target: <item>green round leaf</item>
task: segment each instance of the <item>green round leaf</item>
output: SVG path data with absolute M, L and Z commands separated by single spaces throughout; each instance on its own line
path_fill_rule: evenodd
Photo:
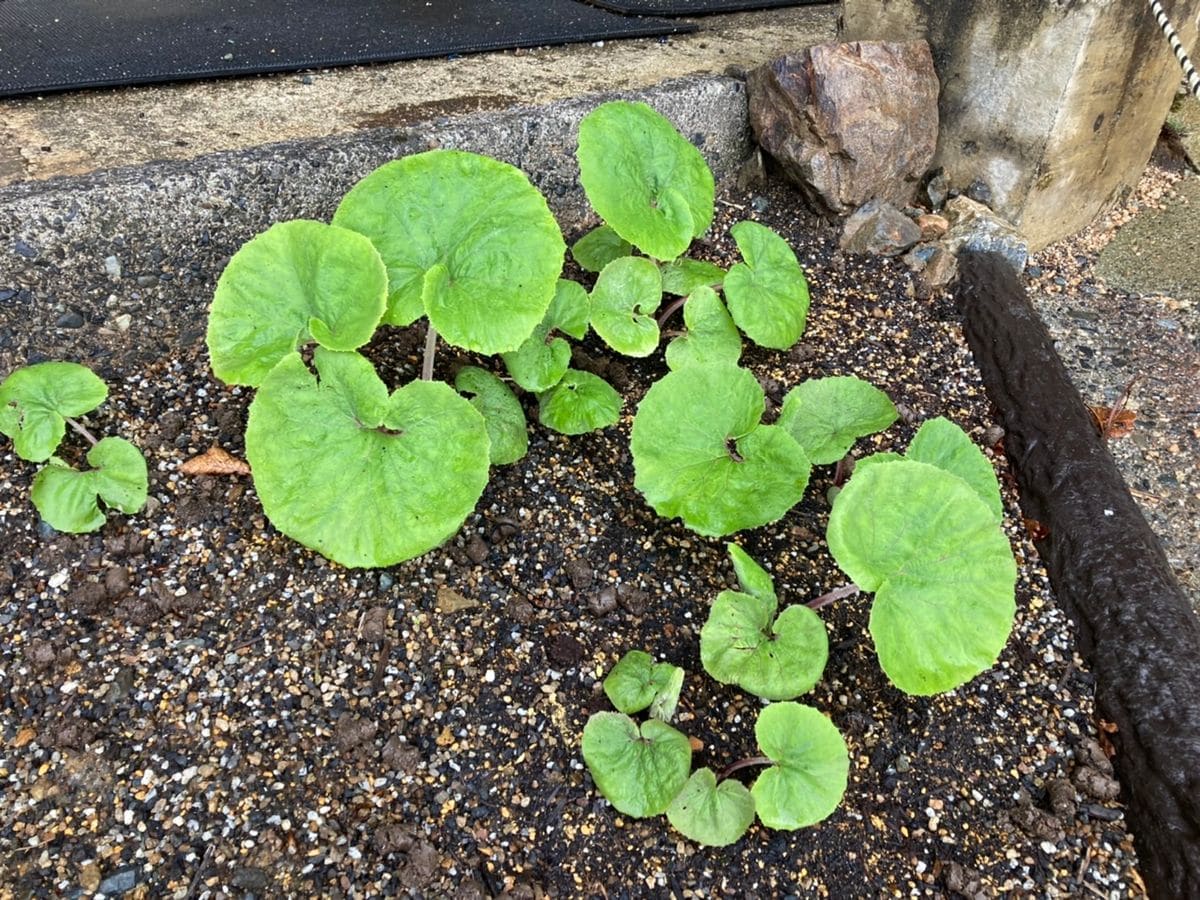
M 620 237 L 609 225 L 601 225 L 587 233 L 574 244 L 571 249 L 572 256 L 584 270 L 598 273 L 609 263 L 618 258 L 630 255 L 632 251 L 632 244 Z
M 750 792 L 744 785 L 733 779 L 726 779 L 718 785 L 714 773 L 708 768 L 702 768 L 694 772 L 667 810 L 667 816 L 672 826 L 686 837 L 706 846 L 725 846 L 736 842 L 749 828 L 755 817 L 755 804 Z
M 760 750 L 776 764 L 760 774 L 751 789 L 759 819 L 770 829 L 792 830 L 811 825 L 823 820 L 835 810 L 843 795 L 848 781 L 849 757 L 845 742 L 836 727 L 816 709 L 792 702 L 770 704 L 760 713 L 755 730 Z
M 546 317 L 553 331 L 559 331 L 578 340 L 583 339 L 588 329 L 590 312 L 590 301 L 587 290 L 576 282 L 559 278 L 554 297 Z
M 541 321 L 553 297 L 566 250 L 561 233 L 542 196 L 521 171 L 505 163 L 465 151 L 433 150 L 386 163 L 363 179 L 345 196 L 334 217 L 334 223 L 368 236 L 388 267 L 389 295 L 385 322 L 406 325 L 424 313 L 442 336 L 452 345 L 487 354 L 515 351 Z
M 506 370 L 516 383 L 525 390 L 536 393 L 549 390 L 560 381 L 569 367 L 571 356 L 571 346 L 562 338 L 550 338 L 551 326 L 545 319 L 522 344 L 517 350 L 502 354 Z
M 806 280 L 793 251 L 784 240 L 768 228 L 752 221 L 743 221 L 732 227 L 731 232 L 745 261 L 733 266 L 725 276 L 724 289 L 729 311 L 740 329 L 752 340 L 761 346 L 776 349 L 787 349 L 797 342 L 804 331 L 809 303 L 809 294 Z
M 682 685 L 684 669 L 669 663 L 655 663 L 650 654 L 635 649 L 625 654 L 604 680 L 603 685 L 606 696 L 619 711 L 629 714 L 639 712 L 657 703 L 660 711 L 666 714 L 654 716 L 667 721 L 673 715 Z
M 827 535 L 830 551 L 840 567 L 862 589 L 876 594 L 868 624 L 885 674 L 900 689 L 910 694 L 927 695 L 953 689 L 993 665 L 1007 640 L 1015 613 L 1014 587 L 1017 571 L 1009 543 L 990 509 L 962 479 L 932 465 L 906 460 L 868 466 L 854 474 L 833 505 Z
M 623 257 L 608 264 L 600 274 L 591 294 L 591 324 L 596 333 L 612 348 L 623 354 L 636 357 L 648 356 L 657 348 L 659 340 L 659 327 L 652 315 L 662 299 L 661 277 L 657 267 L 652 261 L 643 257 Z
M 704 261 L 687 258 L 681 258 L 661 265 L 662 283 L 664 293 L 680 296 L 688 296 L 697 289 L 703 287 L 711 289 L 720 287 L 726 274 L 725 270 L 714 264 Z
M 257 386 L 279 360 L 312 339 L 332 350 L 354 350 L 369 341 L 385 309 L 387 280 L 383 262 L 369 240 L 351 231 L 308 219 L 278 223 L 242 246 L 228 263 L 217 284 L 207 327 L 207 343 L 214 373 L 225 383 Z
M 695 288 L 682 308 L 687 332 L 669 343 L 665 351 L 667 364 L 672 370 L 691 365 L 736 365 L 742 350 L 741 337 L 722 301 L 712 289 L 704 286 Z
M 968 484 L 992 512 L 997 522 L 1003 519 L 1003 505 L 995 472 L 989 460 L 962 429 L 948 419 L 938 417 L 924 422 L 914 436 L 906 453 L 908 459 L 933 465 L 959 477 Z
M 814 464 L 831 464 L 843 458 L 857 438 L 883 430 L 896 420 L 898 413 L 887 395 L 867 382 L 852 376 L 835 376 L 808 380 L 791 390 L 785 398 L 778 421 L 799 443 Z
M 31 492 L 32 501 L 44 519 L 59 532 L 78 533 L 94 531 L 104 525 L 105 517 L 97 501 L 127 514 L 137 513 L 146 502 L 148 487 L 147 465 L 144 458 L 136 446 L 122 438 L 108 437 L 96 443 L 85 457 L 92 469 L 80 472 L 54 459 L 36 475 Z
M 561 381 L 550 390 L 539 396 L 539 420 L 543 425 L 563 434 L 572 435 L 581 434 L 615 424 L 619 418 L 622 401 L 621 396 L 602 379 L 588 372 L 568 369 Z
M 691 763 L 691 746 L 686 736 L 672 727 L 656 719 L 650 719 L 640 727 L 623 713 L 599 712 L 592 715 L 585 726 L 582 741 L 582 754 L 599 791 L 620 812 L 639 818 L 663 813 L 687 781 Z
M 679 516 L 688 527 L 703 535 L 718 536 L 776 521 L 798 502 L 806 488 L 811 466 L 799 445 L 782 428 L 760 424 L 765 402 L 762 389 L 751 372 L 729 365 L 686 368 L 669 373 L 648 390 L 633 421 L 631 444 L 635 470 L 635 485 L 660 516 Z
M 742 592 L 777 603 L 777 597 L 772 578 L 764 569 L 737 544 L 727 542 L 726 547 L 735 571 Z
M 701 153 L 676 131 L 671 122 L 645 104 L 614 100 L 599 107 L 581 121 L 577 153 L 581 182 L 593 208 L 618 235 L 655 259 L 670 260 L 684 253 L 691 241 L 705 232 L 713 219 L 714 179 Z
M 48 459 L 55 452 L 65 433 L 65 418 L 83 415 L 99 406 L 107 396 L 107 388 L 103 381 L 86 367 L 75 363 L 55 361 L 39 363 L 14 370 L 0 385 L 0 432 L 12 439 L 17 456 L 28 461 L 40 462 Z
M 824 623 L 814 611 L 804 606 L 789 606 L 777 618 L 775 599 L 725 590 L 715 600 L 700 637 L 701 660 L 706 671 L 720 683 L 738 685 L 749 692 L 769 700 L 787 700 L 809 692 L 820 678 L 827 660 L 828 644 Z
M 285 357 L 262 383 L 250 408 L 246 432 L 246 452 L 265 513 L 280 531 L 341 564 L 354 567 L 383 567 L 421 555 L 452 536 L 476 504 L 488 479 L 489 441 L 483 417 L 468 401 L 441 382 L 415 381 L 389 394 L 368 360 L 357 354 L 316 349 L 314 376 L 297 352 Z
M 455 388 L 461 393 L 474 395 L 469 401 L 483 416 L 490 443 L 490 461 L 492 465 L 505 465 L 518 461 L 526 455 L 528 447 L 528 434 L 524 411 L 519 401 L 507 385 L 492 373 L 478 367 L 468 366 L 460 370 L 455 379 Z

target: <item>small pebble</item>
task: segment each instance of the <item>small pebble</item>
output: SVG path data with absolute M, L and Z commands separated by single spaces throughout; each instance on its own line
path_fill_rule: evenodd
M 56 318 L 55 327 L 70 329 L 77 329 L 83 327 L 85 323 L 83 316 L 78 312 L 74 310 L 70 310 Z

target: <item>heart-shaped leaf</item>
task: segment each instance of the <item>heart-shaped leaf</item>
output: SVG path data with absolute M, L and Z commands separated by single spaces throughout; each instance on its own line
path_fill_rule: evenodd
M 474 395 L 469 401 L 483 416 L 490 443 L 490 461 L 492 465 L 505 465 L 518 461 L 526 455 L 528 447 L 528 434 L 524 411 L 519 401 L 507 385 L 492 373 L 478 367 L 468 366 L 459 371 L 455 379 L 455 388 L 461 393 Z
M 706 846 L 726 846 L 736 842 L 749 828 L 755 817 L 755 804 L 750 792 L 744 785 L 734 779 L 727 779 L 718 784 L 714 773 L 708 768 L 702 768 L 693 773 L 667 810 L 667 816 L 672 826 L 686 837 Z
M 549 390 L 560 381 L 569 366 L 571 355 L 570 345 L 562 338 L 555 336 L 556 332 L 562 332 L 578 339 L 586 334 L 591 303 L 586 291 L 579 283 L 559 279 L 555 297 L 542 321 L 517 350 L 502 355 L 507 370 L 517 384 L 526 390 L 535 393 Z
M 553 388 L 539 396 L 539 421 L 544 425 L 560 433 L 570 435 L 581 434 L 615 424 L 619 419 L 622 400 L 620 395 L 605 381 L 592 373 L 568 369 L 565 375 Z
M 663 813 L 687 781 L 691 763 L 691 746 L 687 736 L 657 719 L 650 719 L 640 727 L 625 714 L 613 712 L 599 712 L 592 715 L 585 726 L 582 741 L 582 754 L 599 791 L 620 812 L 639 818 Z
M 46 461 L 55 452 L 65 433 L 65 418 L 83 415 L 99 406 L 107 396 L 107 388 L 103 381 L 86 367 L 75 363 L 55 361 L 39 363 L 14 370 L 0 385 L 0 432 L 12 439 L 17 456 L 35 462 Z
M 384 314 L 388 280 L 383 262 L 370 241 L 353 231 L 314 221 L 294 220 L 276 224 L 241 247 L 231 259 L 218 281 L 208 321 L 207 342 L 214 373 L 225 383 L 257 386 L 283 357 L 312 340 L 332 350 L 353 350 L 368 342 Z
M 468 401 L 443 382 L 415 381 L 389 394 L 368 360 L 357 354 L 316 349 L 314 376 L 297 352 L 285 357 L 262 383 L 250 408 L 246 432 L 246 452 L 265 513 L 279 530 L 341 564 L 354 567 L 384 567 L 419 555 L 450 538 L 473 508 L 488 480 L 489 440 L 483 417 Z
M 680 667 L 667 663 L 655 663 L 650 654 L 635 649 L 625 654 L 604 680 L 603 686 L 606 695 L 616 708 L 623 713 L 632 714 L 648 708 L 656 708 L 657 715 L 653 712 L 654 717 L 668 722 L 673 715 L 678 701 L 685 671 Z
M 32 501 L 45 520 L 59 532 L 78 533 L 94 531 L 104 525 L 105 517 L 97 501 L 127 514 L 137 513 L 146 502 L 148 485 L 146 462 L 138 448 L 126 440 L 108 436 L 96 443 L 89 451 L 86 458 L 92 468 L 81 472 L 69 467 L 55 458 L 36 475 L 31 491 Z
M 662 299 L 661 278 L 657 266 L 650 260 L 643 257 L 622 257 L 608 264 L 600 274 L 591 293 L 591 324 L 596 333 L 612 348 L 623 354 L 636 357 L 648 356 L 657 348 L 659 340 L 659 327 L 652 315 Z
M 914 436 L 906 453 L 908 459 L 933 465 L 962 478 L 988 507 L 998 523 L 1003 518 L 1003 505 L 995 472 L 991 463 L 979 448 L 961 428 L 946 418 L 938 417 L 924 422 Z
M 679 369 L 689 365 L 736 365 L 742 350 L 741 337 L 719 296 L 709 287 L 696 287 L 682 308 L 687 332 L 669 343 L 665 351 L 667 364 L 672 369 Z
M 726 547 L 742 592 L 777 603 L 777 597 L 772 577 L 737 544 L 727 542 Z
M 665 517 L 679 516 L 688 527 L 703 535 L 718 536 L 772 522 L 783 516 L 802 496 L 812 469 L 802 449 L 782 428 L 760 424 L 766 398 L 752 373 L 731 365 L 712 365 L 672 371 L 651 387 L 640 404 L 633 424 L 631 442 L 636 486 L 656 512 Z
M 724 277 L 724 290 L 729 310 L 738 327 L 752 340 L 761 346 L 776 349 L 787 349 L 797 342 L 804 331 L 809 303 L 807 283 L 793 251 L 784 240 L 768 228 L 752 221 L 742 221 L 732 227 L 731 231 L 745 262 L 734 265 Z
M 897 687 L 910 694 L 927 695 L 953 689 L 993 665 L 1008 638 L 1014 618 L 1016 567 L 1009 544 L 991 509 L 964 480 L 935 466 L 906 459 L 865 467 L 855 473 L 833 504 L 827 534 L 830 552 L 844 572 L 863 590 L 875 593 L 869 626 L 884 672 Z
M 792 701 L 770 704 L 760 713 L 755 730 L 759 747 L 775 764 L 760 774 L 751 789 L 758 816 L 766 827 L 782 830 L 792 830 L 817 823 L 833 813 L 844 794 L 848 779 L 849 757 L 845 742 L 835 726 L 816 709 Z
M 715 600 L 700 636 L 701 661 L 706 671 L 718 681 L 739 686 L 753 694 L 771 700 L 787 700 L 809 692 L 820 678 L 827 660 L 828 644 L 824 623 L 814 611 L 804 606 L 790 606 L 776 617 L 777 603 L 774 598 L 724 590 Z
M 896 420 L 898 413 L 887 395 L 867 382 L 852 376 L 835 376 L 805 381 L 786 395 L 777 423 L 789 432 L 804 449 L 812 462 L 817 465 L 834 463 L 843 458 L 857 438 L 883 430 Z
M 568 335 L 578 340 L 582 340 L 588 331 L 590 311 L 590 299 L 585 288 L 577 282 L 565 279 L 559 279 L 554 297 L 546 317 L 552 329 Z
M 601 225 L 587 233 L 574 244 L 571 249 L 572 256 L 584 270 L 598 273 L 609 263 L 618 258 L 630 255 L 632 251 L 632 245 L 621 237 L 609 225 Z
M 406 325 L 424 314 L 450 344 L 487 354 L 515 351 L 542 319 L 554 295 L 566 250 L 561 233 L 541 194 L 521 171 L 505 163 L 465 151 L 433 150 L 389 162 L 368 175 L 347 193 L 334 216 L 334 224 L 362 233 L 372 240 L 387 268 L 389 292 L 386 323 Z
M 661 265 L 663 293 L 679 296 L 689 296 L 698 288 L 703 287 L 711 289 L 720 287 L 726 274 L 725 270 L 714 264 L 704 261 L 683 257 Z
M 677 132 L 671 122 L 645 104 L 623 101 L 605 103 L 585 117 L 580 124 L 577 155 L 582 185 L 593 208 L 618 235 L 655 259 L 670 260 L 684 253 L 692 240 L 705 232 L 713 219 L 714 179 L 701 153 Z

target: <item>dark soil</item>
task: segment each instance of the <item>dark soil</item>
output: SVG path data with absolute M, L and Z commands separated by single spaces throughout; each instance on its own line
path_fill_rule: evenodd
M 789 834 L 755 827 L 733 848 L 701 849 L 672 831 L 663 818 L 632 822 L 598 796 L 577 752 L 587 715 L 607 706 L 599 681 L 621 654 L 637 647 L 688 669 L 677 725 L 704 744 L 694 763 L 718 768 L 752 752 L 757 699 L 711 681 L 698 664 L 698 633 L 710 600 L 733 580 L 724 545 L 655 516 L 634 489 L 627 431 L 639 398 L 664 369 L 662 358 L 623 360 L 589 337 L 575 363 L 606 375 L 627 397 L 620 426 L 571 439 L 541 429 L 530 397 L 530 456 L 495 473 L 476 511 L 449 545 L 385 571 L 346 571 L 278 534 L 265 519 L 249 479 L 186 478 L 178 466 L 215 443 L 240 456 L 249 391 L 224 387 L 211 376 L 203 344 L 204 310 L 225 259 L 247 235 L 225 233 L 165 246 L 121 234 L 124 274 L 115 282 L 77 247 L 0 248 L 0 373 L 45 358 L 88 362 L 111 384 L 110 400 L 86 421 L 93 432 L 132 438 L 149 457 L 152 501 L 142 515 L 113 518 L 99 535 L 61 536 L 40 523 L 27 495 L 35 469 L 3 446 L 0 665 L 3 748 L 0 765 L 0 881 L 16 896 L 73 896 L 141 890 L 145 896 L 347 896 L 373 893 L 457 896 L 1128 896 L 1140 893 L 1132 847 L 1093 715 L 1092 683 L 1021 524 L 986 399 L 947 296 L 920 299 L 900 262 L 839 255 L 833 230 L 806 215 L 792 192 L 775 186 L 757 195 L 725 192 L 706 256 L 732 263 L 728 224 L 752 216 L 788 236 L 809 276 L 814 301 L 805 340 L 790 352 L 746 351 L 775 411 L 789 388 L 810 376 L 856 373 L 889 392 L 904 419 L 853 452 L 903 447 L 921 420 L 943 414 L 966 428 L 993 458 L 1005 487 L 1009 533 L 1020 565 L 1017 630 L 996 667 L 957 691 L 934 699 L 905 697 L 882 677 L 866 631 L 868 596 L 824 609 L 832 649 L 824 680 L 804 700 L 832 716 L 851 748 L 850 783 L 842 806 L 822 825 Z M 780 522 L 736 539 L 773 574 L 785 602 L 803 602 L 844 583 L 823 544 L 832 467 L 821 468 L 802 503 Z M 395 383 L 412 377 L 422 342 L 419 329 L 382 335 L 368 351 Z M 66 307 L 81 316 L 82 328 L 55 327 Z M 113 327 L 114 309 L 131 311 L 134 328 Z M 443 352 L 438 373 L 447 376 L 460 359 Z

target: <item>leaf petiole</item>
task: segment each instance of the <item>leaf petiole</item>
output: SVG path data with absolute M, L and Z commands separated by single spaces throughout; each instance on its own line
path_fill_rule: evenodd
M 716 779 L 718 783 L 725 780 L 737 771 L 755 766 L 769 766 L 774 764 L 773 760 L 765 756 L 757 756 L 753 757 L 749 757 L 738 760 L 731 764 L 719 773 Z
M 861 588 L 854 583 L 850 583 L 834 589 L 810 601 L 806 604 L 809 608 L 815 610 L 831 604 L 836 601 L 848 597 L 852 596 L 861 592 Z
M 433 377 L 434 364 L 436 352 L 438 333 L 432 323 L 429 323 L 427 329 L 421 375 L 421 380 L 426 381 L 431 381 Z
M 658 325 L 661 330 L 664 324 L 672 315 L 683 307 L 688 298 L 685 296 L 673 300 L 664 310 L 658 318 Z
M 86 439 L 91 446 L 95 446 L 99 441 L 87 428 L 77 421 L 69 417 L 64 417 L 64 419 L 71 428 Z

